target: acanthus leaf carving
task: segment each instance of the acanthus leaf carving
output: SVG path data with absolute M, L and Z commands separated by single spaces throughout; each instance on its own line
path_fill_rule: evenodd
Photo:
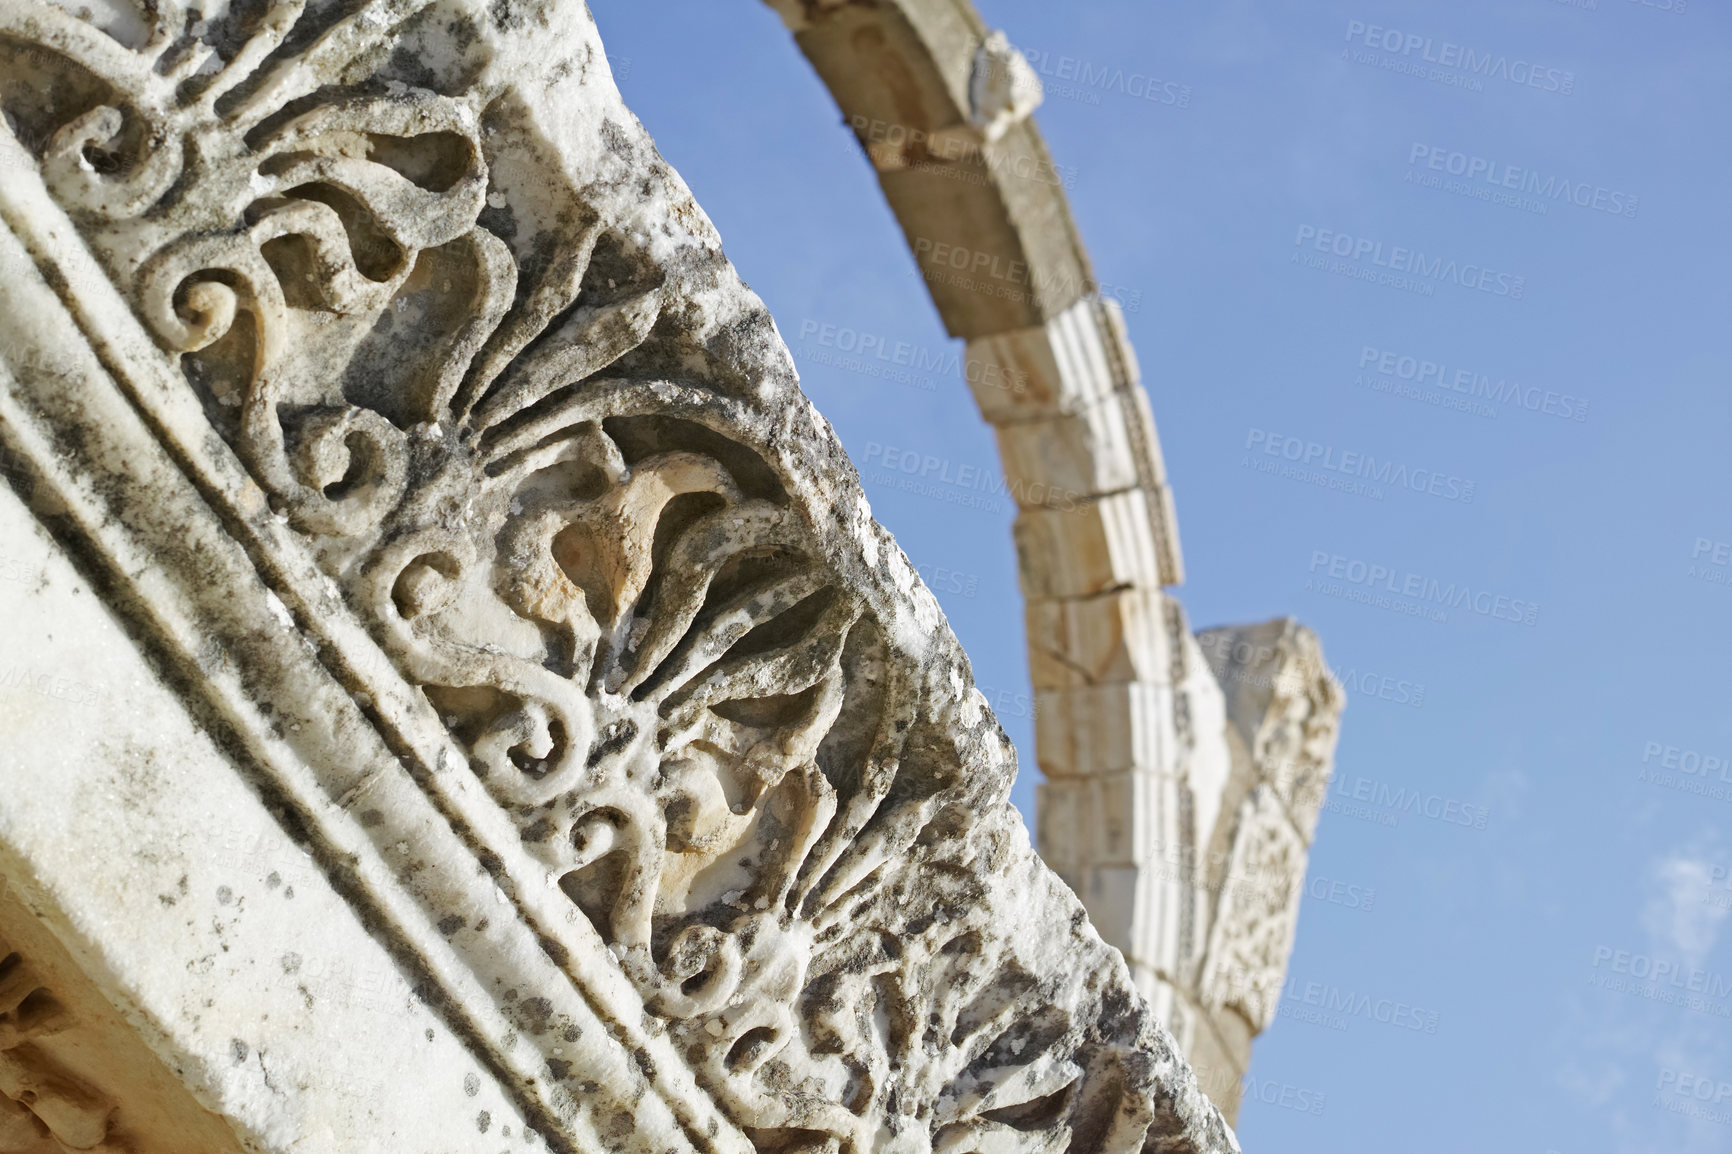
M 697 225 L 683 255 L 624 215 L 620 191 L 592 174 L 532 170 L 497 114 L 517 90 L 473 60 L 411 86 L 393 71 L 407 28 L 490 44 L 509 36 L 490 11 L 455 0 L 369 0 L 348 13 L 279 0 L 219 34 L 178 5 L 160 3 L 138 48 L 36 0 L 0 0 L 0 39 L 46 52 L 80 95 L 32 139 L 43 180 L 202 403 L 209 421 L 407 683 L 417 688 L 544 876 L 511 880 L 561 891 L 723 1109 L 761 1150 L 979 1153 L 1140 1148 L 1151 1126 L 1208 1127 L 1161 1087 L 1176 1069 L 1166 1040 L 1063 888 L 1036 861 L 1006 800 L 1010 750 L 908 563 L 863 515 L 856 485 L 844 475 L 815 486 L 809 470 L 841 452 L 783 372 L 779 342 L 751 351 L 767 321 Z M 618 125 L 608 89 L 587 126 L 618 156 L 649 148 Z M 665 172 L 642 160 L 633 179 L 667 182 Z M 1021 916 L 1052 932 L 1028 938 Z

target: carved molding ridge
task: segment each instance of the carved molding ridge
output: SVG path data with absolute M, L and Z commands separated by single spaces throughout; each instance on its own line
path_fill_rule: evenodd
M 1234 1007 L 1259 1032 L 1273 1021 L 1296 929 L 1309 850 L 1329 784 L 1345 694 L 1325 663 L 1315 634 L 1288 618 L 1256 625 L 1209 630 L 1198 635 L 1199 645 L 1222 688 L 1238 766 L 1233 779 L 1244 796 L 1230 830 L 1208 942 L 1197 984 L 1201 1000 L 1211 1008 Z
M 211 19 L 168 2 L 96 24 L 34 0 L 0 0 L 1 216 L 113 382 L 56 374 L 42 335 L 13 320 L 0 434 L 66 510 L 42 516 L 69 538 L 224 723 L 421 983 L 422 995 L 461 1023 L 556 1145 L 809 1151 L 1236 1150 L 1232 1138 L 1070 893 L 1036 860 L 1006 799 L 1015 761 L 934 601 L 870 513 L 840 444 L 802 395 L 773 323 L 724 259 L 712 229 L 615 92 L 582 7 L 377 0 L 349 6 L 270 0 Z M 176 526 L 221 526 L 178 541 Z

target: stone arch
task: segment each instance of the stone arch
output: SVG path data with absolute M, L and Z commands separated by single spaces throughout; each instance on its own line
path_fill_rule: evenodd
M 1041 100 L 1041 83 L 1026 59 L 965 0 L 769 0 L 830 92 L 870 163 L 949 335 L 966 341 L 965 376 L 983 417 L 994 430 L 1007 489 L 1018 501 L 1014 531 L 1035 710 L 1039 851 L 1082 899 L 1102 936 L 1122 951 L 1140 988 L 1188 1052 L 1205 1087 L 1232 1118 L 1252 1037 L 1270 1022 L 1291 946 L 1306 858 L 1331 766 L 1341 696 L 1312 633 L 1288 619 L 1192 635 L 1180 602 L 1168 590 L 1184 581 L 1174 505 L 1152 413 L 1118 301 L 1102 290 L 1069 207 L 1062 178 L 1031 115 Z M 1278 750 L 1266 733 L 1282 712 L 1291 712 L 1300 732 L 1293 749 Z

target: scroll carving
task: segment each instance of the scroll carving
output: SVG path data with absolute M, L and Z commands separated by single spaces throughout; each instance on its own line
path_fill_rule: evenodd
M 731 270 L 619 218 L 620 191 L 596 188 L 531 129 L 516 79 L 488 58 L 510 6 L 375 0 L 349 7 L 271 0 L 217 21 L 166 0 L 151 6 L 137 35 L 107 31 L 35 0 L 0 0 L 1 99 L 49 189 L 203 407 L 205 417 L 406 681 L 419 689 L 545 876 L 506 880 L 557 888 L 604 946 L 709 1092 L 760 1150 L 809 1152 L 1138 1150 L 1157 1134 L 1226 1133 L 1169 1083 L 1181 1066 L 1068 893 L 1037 864 L 1005 799 L 1012 770 L 1008 744 L 972 686 L 930 600 L 886 539 L 855 536 L 860 497 L 831 438 L 791 384 L 765 375 L 786 353 L 741 350 Z M 590 125 L 615 156 L 649 147 L 601 109 Z M 638 160 L 637 179 L 667 179 L 658 160 Z M 832 467 L 837 497 L 812 480 Z

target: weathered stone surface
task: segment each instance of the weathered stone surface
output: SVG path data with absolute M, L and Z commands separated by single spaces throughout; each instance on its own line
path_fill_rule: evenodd
M 169 3 L 78 14 L 35 0 L 0 1 L 0 435 L 12 484 L 57 543 L 45 565 L 76 565 L 86 619 L 123 629 L 137 695 L 160 724 L 113 772 L 200 757 L 160 787 L 227 789 L 222 805 L 304 853 L 337 928 L 389 957 L 403 1013 L 377 1032 L 352 1005 L 274 1009 L 288 924 L 239 912 L 272 901 L 270 875 L 189 896 L 237 913 L 188 919 L 169 872 L 216 879 L 188 813 L 144 801 L 107 807 L 110 874 L 59 860 L 82 801 L 69 789 L 0 795 L 0 860 L 41 923 L 198 1103 L 254 1150 L 469 1149 L 500 1139 L 572 1150 L 1229 1151 L 1238 1147 L 1114 952 L 1032 851 L 1006 798 L 1015 762 L 930 594 L 871 515 L 840 445 L 804 398 L 772 321 L 725 261 L 713 229 L 620 100 L 582 7 L 438 0 L 280 1 L 208 14 Z M 994 86 L 995 48 L 961 15 L 948 23 L 959 65 L 932 93 L 979 103 L 960 121 L 995 147 L 1035 147 L 1025 90 Z M 1173 568 L 1145 446 L 1135 488 L 1098 494 L 1110 564 L 1157 576 Z M 318 1066 L 317 1051 L 394 1069 L 424 1021 L 427 1055 L 373 1105 L 342 1101 L 343 1063 Z M 9 740 L 1 757 L 14 780 L 53 780 L 49 750 Z M 213 935 L 227 966 L 205 973 L 212 1005 L 190 1003 L 183 987 Z M 1020 327 L 1061 325 L 1049 293 L 1011 317 Z M 1118 358 L 1107 390 L 1134 418 L 1140 394 Z M 295 1094 L 246 1061 L 285 1049 Z M 910 168 L 907 197 L 959 205 Z M 7 589 L 15 612 L 39 625 L 40 604 Z M 91 736 L 110 743 L 128 730 L 98 716 Z M 1041 251 L 1081 253 L 1036 231 Z
M 1209 630 L 1198 637 L 1224 692 L 1237 776 L 1270 784 L 1287 817 L 1308 847 L 1313 838 L 1331 771 L 1345 694 L 1329 672 L 1315 634 L 1290 620 L 1282 619 L 1256 625 Z
M 107 1114 L 106 1149 L 144 1154 L 316 1148 L 385 1153 L 389 1135 L 407 1149 L 498 1152 L 502 1127 L 521 1145 L 525 1128 L 508 1089 L 431 1008 L 308 849 L 296 843 L 208 729 L 194 720 L 75 566 L 9 488 L 0 487 L 0 546 L 7 563 L 0 589 L 0 717 L 5 725 L 0 780 L 0 986 L 25 999 L 0 1017 L 0 1050 L 31 1076 L 49 1075 Z M 45 1139 L 0 1150 L 56 1154 L 63 1148 Z M 42 982 L 40 996 L 13 980 L 14 967 Z M 67 1011 L 58 1024 L 40 1011 L 45 998 Z M 37 1037 L 9 1041 L 8 1020 Z M 21 1098 L 19 1085 L 0 1084 L 9 1101 Z M 476 1124 L 483 1111 L 491 1121 L 485 1137 Z M 35 491 L 38 514 L 48 492 Z

